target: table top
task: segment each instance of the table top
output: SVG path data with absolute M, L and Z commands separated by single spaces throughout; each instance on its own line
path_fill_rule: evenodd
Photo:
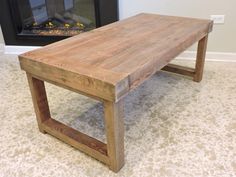
M 114 85 L 126 79 L 130 89 L 133 88 L 158 70 L 167 65 L 169 61 L 173 59 L 187 48 L 208 34 L 212 29 L 212 21 L 207 20 L 169 16 L 165 16 L 153 14 L 145 14 L 143 13 L 135 16 L 82 34 L 57 42 L 36 50 L 20 55 L 20 59 L 28 60 L 44 64 L 82 75 L 105 82 Z

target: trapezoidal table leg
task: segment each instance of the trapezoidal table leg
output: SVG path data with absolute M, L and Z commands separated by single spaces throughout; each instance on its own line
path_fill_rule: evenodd
M 107 140 L 107 144 L 71 128 L 51 118 L 50 112 L 48 104 L 44 81 L 38 79 L 31 75 L 32 74 L 27 73 L 27 76 L 32 97 L 34 107 L 37 119 L 39 130 L 43 133 L 47 133 L 52 135 L 76 148 L 100 161 L 108 165 L 112 171 L 117 172 L 123 167 L 124 163 L 124 139 L 123 104 L 122 100 L 116 103 L 104 100 L 104 107 L 106 134 Z
M 200 82 L 202 79 L 204 66 L 205 60 L 206 51 L 207 45 L 207 41 L 208 37 L 207 35 L 201 39 L 198 43 L 197 55 L 196 60 L 195 68 L 185 67 L 187 66 L 181 66 L 173 64 L 169 64 L 162 68 L 162 70 L 170 72 L 175 73 L 192 77 L 194 82 Z

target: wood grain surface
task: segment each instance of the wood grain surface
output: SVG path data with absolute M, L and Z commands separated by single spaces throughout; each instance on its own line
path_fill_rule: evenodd
M 37 75 L 36 71 L 40 72 L 44 72 L 47 77 L 52 78 L 58 75 L 60 82 L 74 82 L 76 78 L 83 82 L 75 84 L 76 87 L 82 84 L 84 89 L 90 94 L 94 92 L 102 98 L 113 101 L 117 101 L 131 89 L 137 86 L 154 73 L 166 65 L 170 61 L 194 43 L 198 41 L 209 33 L 212 29 L 212 21 L 206 20 L 178 17 L 149 14 L 141 14 L 91 31 L 47 46 L 24 54 L 20 56 L 21 65 L 23 69 L 27 70 L 31 73 Z M 57 71 L 52 72 L 52 68 L 57 68 Z M 32 70 L 29 70 L 32 66 L 36 67 Z M 27 62 L 28 68 L 23 64 Z M 70 79 L 73 74 L 74 80 Z M 37 61 L 37 67 L 34 65 Z

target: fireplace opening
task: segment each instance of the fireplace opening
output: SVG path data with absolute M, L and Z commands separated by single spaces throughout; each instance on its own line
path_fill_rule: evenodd
M 118 4 L 117 0 L 2 0 L 0 8 L 0 18 L 2 30 L 6 45 L 44 45 L 79 34 L 116 21 L 118 20 Z
M 96 28 L 96 24 L 94 4 L 93 0 L 28 0 L 23 3 L 18 1 L 18 6 L 22 25 L 20 25 L 18 33 L 20 35 L 32 35 L 53 36 L 71 36 L 79 34 L 83 32 L 91 30 Z

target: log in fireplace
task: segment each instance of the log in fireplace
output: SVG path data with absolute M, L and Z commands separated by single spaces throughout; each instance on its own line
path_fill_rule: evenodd
M 2 0 L 0 7 L 0 21 L 6 45 L 45 45 L 72 36 L 76 35 L 113 22 L 118 21 L 118 4 L 117 0 Z

